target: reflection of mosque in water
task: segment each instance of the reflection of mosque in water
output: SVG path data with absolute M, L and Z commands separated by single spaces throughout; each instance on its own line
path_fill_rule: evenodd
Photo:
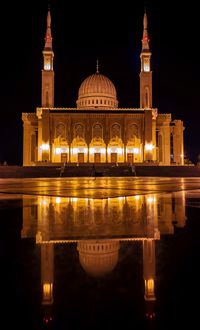
M 154 289 L 156 275 L 155 266 L 156 261 L 155 252 L 155 241 L 160 239 L 160 235 L 174 234 L 174 224 L 179 227 L 184 227 L 186 219 L 185 212 L 185 192 L 174 193 L 159 195 L 146 195 L 102 199 L 46 197 L 37 197 L 31 201 L 24 195 L 23 204 L 23 223 L 22 238 L 31 237 L 36 237 L 36 243 L 41 246 L 41 278 L 43 294 L 43 305 L 49 305 L 53 303 L 54 265 L 54 245 L 61 243 L 76 243 L 80 263 L 85 272 L 90 276 L 95 277 L 102 277 L 111 272 L 117 264 L 120 251 L 120 246 L 125 240 L 133 243 L 137 241 L 141 242 L 143 251 L 143 268 L 144 290 L 144 297 L 147 304 L 147 317 L 154 318 L 154 313 L 152 307 L 156 299 Z

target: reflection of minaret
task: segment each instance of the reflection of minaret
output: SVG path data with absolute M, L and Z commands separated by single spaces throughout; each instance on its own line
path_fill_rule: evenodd
M 52 320 L 52 314 L 53 296 L 53 292 L 54 270 L 54 245 L 52 244 L 42 244 L 40 245 L 41 251 L 41 276 L 42 294 L 43 316 L 43 321 L 45 324 L 49 324 Z
M 149 239 L 143 241 L 143 275 L 145 287 L 145 292 L 144 297 L 146 302 L 147 307 L 146 316 L 147 318 L 152 319 L 155 317 L 154 308 L 154 303 L 156 299 L 154 290 L 155 284 L 155 274 L 156 276 L 155 267 L 155 240 Z
M 106 239 L 99 240 L 83 240 L 78 242 L 77 248 L 79 252 L 79 257 L 80 263 L 84 270 L 90 275 L 94 277 L 101 277 L 111 272 L 115 267 L 118 261 L 119 247 L 120 249 L 119 241 Z
M 187 218 L 185 212 L 185 191 L 180 191 L 182 192 L 177 193 L 177 197 L 172 197 L 175 199 L 174 206 L 174 222 L 175 222 L 177 227 L 183 227 L 185 226 L 185 222 Z
M 53 290 L 54 270 L 54 245 L 52 244 L 41 244 L 41 279 L 42 289 L 43 295 L 42 304 L 47 305 L 49 305 L 53 303 Z
M 151 238 L 155 236 L 156 235 L 158 235 L 158 239 L 159 237 L 158 224 L 158 220 L 157 203 L 157 199 L 155 194 L 153 194 L 145 197 L 146 212 L 147 230 L 147 237 Z

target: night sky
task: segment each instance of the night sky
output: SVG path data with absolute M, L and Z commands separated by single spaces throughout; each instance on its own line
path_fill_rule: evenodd
M 120 107 L 139 107 L 139 84 L 140 58 L 144 4 L 143 0 L 112 2 L 102 0 L 98 2 L 82 1 L 83 2 L 60 0 L 49 1 L 51 6 L 55 80 L 55 107 L 75 107 L 79 87 L 82 81 L 89 75 L 95 73 L 96 58 L 99 58 L 101 73 L 109 77 L 115 85 L 117 92 Z M 200 92 L 199 36 L 200 32 L 199 21 L 197 6 L 195 1 L 174 1 L 148 0 L 147 4 L 148 26 L 152 56 L 153 84 L 153 106 L 158 108 L 159 113 L 172 113 L 173 119 L 183 119 L 185 127 L 185 153 L 195 164 L 200 151 L 199 137 L 200 133 L 200 104 L 199 100 Z M 35 112 L 35 108 L 41 105 L 41 85 L 42 53 L 46 28 L 47 0 L 35 0 L 24 4 L 20 1 L 1 3 L 0 17 L 1 45 L 0 57 L 1 61 L 0 88 L 1 115 L 0 134 L 0 162 L 6 161 L 10 164 L 22 164 L 22 112 Z

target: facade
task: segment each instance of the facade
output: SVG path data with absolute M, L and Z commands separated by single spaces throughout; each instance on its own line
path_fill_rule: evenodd
M 147 15 L 144 13 L 143 28 L 142 49 L 140 57 L 141 61 L 140 84 L 140 108 L 122 108 L 118 107 L 117 93 L 114 85 L 111 80 L 99 72 L 99 68 L 97 63 L 96 72 L 84 80 L 79 89 L 75 108 L 55 108 L 54 103 L 54 73 L 53 64 L 54 54 L 52 46 L 51 21 L 50 11 L 48 11 L 47 20 L 47 26 L 43 56 L 41 107 L 37 108 L 35 113 L 22 113 L 23 127 L 23 165 L 27 166 L 48 164 L 52 165 L 60 163 L 131 163 L 150 163 L 160 165 L 184 165 L 183 122 L 180 120 L 172 120 L 171 113 L 159 114 L 157 109 L 152 106 L 152 85 L 151 54 L 147 26 Z

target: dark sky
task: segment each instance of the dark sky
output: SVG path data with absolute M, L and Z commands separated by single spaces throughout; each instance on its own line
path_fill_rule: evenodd
M 111 2 L 107 1 L 84 1 L 80 3 L 76 1 L 51 0 L 53 45 L 55 56 L 54 60 L 55 80 L 55 106 L 62 107 L 68 107 L 75 106 L 79 87 L 83 79 L 95 72 L 96 58 L 100 60 L 100 71 L 112 80 L 116 87 L 120 107 L 139 107 L 139 82 L 140 58 L 144 4 L 143 0 Z M 200 81 L 199 36 L 200 32 L 198 12 L 195 1 L 174 1 L 148 0 L 147 5 L 148 23 L 152 56 L 153 84 L 153 106 L 158 108 L 159 113 L 172 113 L 173 119 L 183 119 L 185 127 L 185 150 L 190 159 L 195 163 L 200 152 L 199 136 L 200 132 L 200 104 L 199 100 L 200 90 Z M 21 116 L 22 112 L 34 112 L 36 107 L 40 105 L 41 83 L 42 54 L 46 25 L 46 17 L 48 5 L 48 0 L 34 0 L 25 4 L 21 1 L 5 2 L 1 7 L 0 15 L 1 49 L 0 55 L 1 63 L 0 86 L 1 113 L 0 136 L 0 162 L 5 160 L 10 164 L 22 164 L 22 123 Z

